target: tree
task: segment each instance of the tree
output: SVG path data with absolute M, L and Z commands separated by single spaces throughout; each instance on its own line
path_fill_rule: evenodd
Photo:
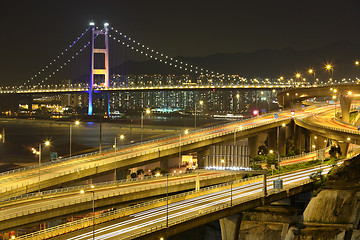
M 136 173 L 138 174 L 136 175 L 139 175 L 144 174 L 144 170 L 142 169 L 138 169 Z
M 275 155 L 276 154 L 268 154 L 266 157 L 266 162 L 267 168 L 271 168 L 271 165 L 275 165 L 276 169 L 278 166 L 278 161 Z
M 252 162 L 262 162 L 266 160 L 266 157 L 263 155 L 257 155 L 253 157 L 249 160 Z

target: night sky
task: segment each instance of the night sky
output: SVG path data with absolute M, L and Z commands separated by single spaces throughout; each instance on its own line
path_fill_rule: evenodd
M 265 48 L 276 49 L 291 47 L 298 49 L 306 49 L 318 47 L 337 41 L 344 40 L 360 43 L 360 1 L 307 0 L 299 1 L 228 1 L 224 0 L 220 1 L 159 1 L 155 0 L 119 1 L 97 1 L 63 0 L 61 1 L 7 1 L 1 5 L 0 22 L 2 31 L 1 38 L 1 66 L 0 85 L 17 82 L 22 82 L 33 75 L 70 44 L 88 27 L 89 21 L 93 19 L 100 27 L 106 21 L 117 29 L 139 41 L 171 56 L 205 56 L 215 53 L 225 53 L 250 52 Z

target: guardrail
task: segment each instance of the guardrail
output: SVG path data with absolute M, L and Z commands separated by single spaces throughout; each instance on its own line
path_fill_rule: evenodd
M 96 224 L 108 221 L 125 216 L 127 211 L 132 211 L 140 208 L 169 200 L 188 196 L 196 193 L 203 192 L 222 187 L 230 185 L 231 183 L 227 182 L 222 184 L 201 189 L 198 191 L 192 191 L 168 197 L 158 199 L 144 203 L 129 207 L 103 213 L 94 218 L 90 217 L 56 226 L 36 232 L 20 236 L 16 239 L 27 239 L 31 238 L 36 239 L 45 239 L 45 238 L 87 227 L 92 226 L 93 222 Z M 225 203 L 219 206 L 198 212 L 182 217 L 169 221 L 169 226 L 175 225 L 194 218 L 227 208 L 244 203 L 245 202 L 259 198 L 264 196 L 262 192 L 251 196 L 242 197 L 241 199 L 232 199 L 232 205 L 229 203 Z M 133 239 L 166 227 L 166 224 L 159 224 L 143 231 L 126 237 L 120 239 Z M 284 191 L 291 188 L 309 183 L 312 180 L 308 179 L 295 184 L 288 185 L 282 190 Z M 235 184 L 251 180 L 262 179 L 262 176 L 257 176 L 249 178 L 235 181 L 232 184 Z M 268 190 L 268 195 L 280 192 L 277 190 Z

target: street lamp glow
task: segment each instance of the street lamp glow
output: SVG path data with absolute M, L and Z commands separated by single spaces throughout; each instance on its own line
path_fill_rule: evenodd
M 50 146 L 50 140 L 49 142 L 48 140 L 44 142 L 45 147 L 46 146 Z
M 350 141 L 352 139 L 349 137 L 348 136 L 347 141 Z
M 326 64 L 325 67 L 325 69 L 329 71 L 333 69 L 333 66 L 330 64 Z
M 95 24 L 92 20 L 89 24 L 90 26 L 94 26 Z
M 269 153 L 272 154 L 273 154 L 273 150 L 270 150 Z
M 80 123 L 79 119 L 78 121 L 77 119 L 74 123 L 75 125 L 79 125 Z
M 189 132 L 189 130 L 187 129 L 183 132 L 186 134 L 190 133 Z
M 357 67 L 360 63 L 359 61 L 355 61 L 355 65 L 357 65 Z
M 120 138 L 122 140 L 126 137 L 124 135 L 120 135 L 119 139 Z
M 284 123 L 282 123 L 282 127 L 285 127 L 287 125 Z
M 150 114 L 151 110 L 150 112 L 150 109 L 146 109 L 146 114 Z
M 348 91 L 348 95 L 352 95 L 352 91 Z
M 204 103 L 203 99 L 202 101 L 201 99 L 199 102 L 200 105 L 203 105 Z
M 296 75 L 296 78 L 300 78 L 301 76 L 301 74 L 300 73 L 296 73 L 295 77 Z
M 104 26 L 106 29 L 109 25 L 110 24 L 106 22 L 105 24 L 104 22 Z
M 85 190 L 81 189 L 80 192 L 80 194 L 84 194 L 85 192 Z
M 311 75 L 314 71 L 313 69 L 309 69 L 308 71 Z

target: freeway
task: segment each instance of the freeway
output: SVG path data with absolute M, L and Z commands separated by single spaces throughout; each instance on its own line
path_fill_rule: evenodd
M 215 138 L 227 134 L 231 134 L 235 131 L 239 132 L 241 131 L 259 126 L 283 121 L 292 117 L 289 111 L 284 111 L 279 113 L 279 118 L 275 120 L 273 114 L 268 114 L 261 117 L 253 118 L 208 128 L 191 131 L 187 134 L 182 134 L 181 141 L 179 144 L 179 136 L 174 136 L 166 138 L 162 138 L 137 144 L 126 145 L 118 149 L 115 156 L 114 150 L 82 157 L 77 157 L 52 163 L 45 163 L 41 165 L 40 169 L 36 166 L 32 168 L 26 168 L 20 171 L 13 171 L 8 174 L 0 174 L 0 188 L 1 196 L 5 196 L 8 191 L 12 193 L 17 189 L 21 189 L 22 193 L 35 191 L 40 178 L 41 183 L 46 180 L 52 179 L 63 176 L 67 174 L 76 174 L 81 175 L 81 171 L 90 169 L 94 169 L 94 175 L 100 166 L 108 165 L 115 169 L 125 160 L 151 153 L 156 153 L 160 154 L 163 150 L 172 149 L 177 151 L 180 145 L 182 146 L 207 139 Z M 301 117 L 312 115 L 324 111 L 328 110 L 329 106 L 313 108 L 297 111 L 296 116 Z M 26 188 L 32 186 L 31 190 Z
M 34 195 L 27 197 L 18 198 L 11 201 L 6 201 L 0 204 L 0 230 L 5 227 L 2 221 L 9 220 L 13 220 L 19 217 L 28 216 L 30 224 L 32 220 L 31 214 L 37 214 L 42 211 L 53 211 L 52 213 L 44 216 L 43 219 L 54 217 L 54 209 L 60 211 L 60 217 L 67 212 L 62 208 L 74 205 L 74 209 L 70 209 L 69 215 L 78 211 L 89 210 L 82 208 L 85 202 L 92 202 L 92 192 L 94 192 L 94 198 L 97 204 L 96 207 L 101 208 L 113 203 L 111 201 L 107 203 L 107 198 L 112 198 L 116 196 L 121 196 L 130 195 L 135 193 L 144 192 L 143 198 L 152 197 L 163 194 L 153 190 L 165 188 L 168 182 L 169 187 L 188 184 L 188 186 L 181 187 L 180 191 L 194 189 L 196 178 L 201 182 L 201 186 L 206 186 L 210 184 L 220 183 L 230 176 L 230 172 L 216 171 L 206 171 L 202 170 L 185 174 L 172 174 L 167 179 L 163 177 L 156 177 L 144 180 L 109 182 L 110 184 L 92 185 L 94 188 L 86 186 L 73 187 L 65 191 L 50 191 L 50 194 Z M 141 199 L 135 195 L 133 201 L 137 201 Z M 98 202 L 102 199 L 105 201 L 101 206 Z M 170 193 L 175 192 L 180 190 L 171 190 Z M 130 196 L 125 198 L 131 202 Z M 237 174 L 244 175 L 240 170 Z M 85 191 L 80 195 L 80 189 Z
M 167 220 L 169 226 L 179 222 L 186 221 L 186 219 L 215 209 L 219 209 L 224 205 L 229 206 L 230 202 L 237 205 L 242 200 L 258 198 L 262 196 L 263 186 L 262 181 L 248 183 L 245 185 L 228 188 L 224 190 L 203 195 L 172 203 L 167 206 L 155 207 L 151 209 L 135 213 L 117 220 L 108 222 L 107 224 L 96 225 L 95 236 L 96 240 L 105 239 L 131 239 L 141 236 L 142 232 L 146 231 L 150 232 L 166 226 Z M 298 171 L 268 178 L 267 187 L 271 191 L 273 184 L 273 180 L 280 178 L 284 181 L 284 188 L 288 187 L 292 185 L 302 184 L 309 181 L 309 176 L 319 170 L 319 166 Z M 56 237 L 53 239 L 83 240 L 92 238 L 93 234 L 92 227 L 84 229 Z M 326 166 L 322 166 L 323 174 L 325 174 L 329 171 L 330 167 Z M 44 237 L 40 235 L 37 237 Z

